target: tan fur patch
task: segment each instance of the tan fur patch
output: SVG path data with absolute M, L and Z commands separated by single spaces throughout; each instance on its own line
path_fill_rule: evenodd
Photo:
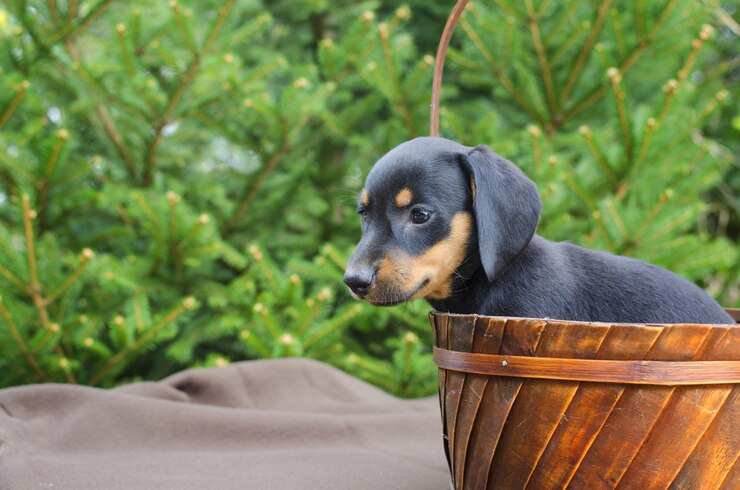
M 476 195 L 476 186 L 475 181 L 473 177 L 471 177 L 470 180 L 470 184 L 472 196 L 475 201 Z
M 395 198 L 395 202 L 398 207 L 403 207 L 407 206 L 411 203 L 413 199 L 413 193 L 409 188 L 405 187 L 399 191 Z
M 375 297 L 366 299 L 378 301 L 386 301 L 393 298 L 403 297 L 426 280 L 429 283 L 413 295 L 410 299 L 416 299 L 424 297 L 434 299 L 443 299 L 449 297 L 452 293 L 452 281 L 456 270 L 463 262 L 472 227 L 472 218 L 469 213 L 459 212 L 452 218 L 450 235 L 419 256 L 412 256 L 398 251 L 390 253 L 379 265 L 377 275 L 378 280 Z
M 363 188 L 361 192 L 361 196 L 360 201 L 361 202 L 363 206 L 368 206 L 369 202 L 369 195 L 366 189 Z

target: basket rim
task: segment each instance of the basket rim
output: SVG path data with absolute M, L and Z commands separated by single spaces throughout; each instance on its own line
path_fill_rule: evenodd
M 725 308 L 729 315 L 736 319 L 736 323 L 709 324 L 695 323 L 640 323 L 618 322 L 607 322 L 572 320 L 567 320 L 545 317 L 541 318 L 535 317 L 524 317 L 508 316 L 488 315 L 473 313 L 460 313 L 446 312 L 435 310 L 429 312 L 430 317 L 435 316 L 486 318 L 502 321 L 510 320 L 541 321 L 551 323 L 581 325 L 612 326 L 649 327 L 667 327 L 695 325 L 705 326 L 714 328 L 723 327 L 733 327 L 740 328 L 740 308 Z

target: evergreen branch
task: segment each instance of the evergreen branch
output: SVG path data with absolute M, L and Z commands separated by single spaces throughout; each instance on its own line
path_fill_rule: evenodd
M 2 298 L 0 295 L 0 314 L 5 320 L 8 328 L 22 355 L 28 364 L 41 380 L 46 382 L 51 381 L 51 377 L 41 369 L 19 330 L 10 313 L 5 306 Z
M 516 27 L 515 22 L 507 22 L 506 30 L 504 36 L 504 46 L 509 47 L 513 45 L 513 38 Z M 501 66 L 509 66 L 509 60 L 512 50 L 513 49 L 504 49 L 503 52 L 501 62 Z
M 106 133 L 114 145 L 114 147 L 126 166 L 130 177 L 134 180 L 138 180 L 138 170 L 132 157 L 120 133 L 117 129 L 105 106 L 101 104 L 96 107 L 96 111 Z
M 385 64 L 394 94 L 392 102 L 394 106 L 399 112 L 408 132 L 411 137 L 417 136 L 417 132 L 411 115 L 405 102 L 406 98 L 402 91 L 393 63 L 393 53 L 389 43 L 389 27 L 385 24 L 378 24 L 378 31 L 382 47 Z
M 684 211 L 677 216 L 677 218 L 670 221 L 666 223 L 663 227 L 656 231 L 651 235 L 651 239 L 653 243 L 657 243 L 657 239 L 662 237 L 670 233 L 690 220 L 694 217 L 695 209 L 689 208 Z
M 60 18 L 59 12 L 56 0 L 47 0 L 47 6 L 51 14 L 54 21 L 54 22 L 58 22 Z
M 339 270 L 343 271 L 346 267 L 346 259 L 340 256 L 335 250 L 332 246 L 327 244 L 322 250 L 323 253 L 337 266 Z
M 582 23 L 577 26 L 571 31 L 565 41 L 560 42 L 551 59 L 553 67 L 560 59 L 580 38 L 583 34 L 588 28 L 588 25 L 583 25 L 586 23 Z
M 678 82 L 681 82 L 686 79 L 689 74 L 692 67 L 695 62 L 702 47 L 704 39 L 705 40 L 709 38 L 709 32 L 703 28 L 699 35 L 699 38 L 692 41 L 692 50 L 689 56 L 677 75 Z
M 678 134 L 673 134 L 669 145 L 660 152 L 654 158 L 655 161 L 664 161 L 663 167 L 664 171 L 668 165 L 674 161 L 671 159 L 664 159 L 681 141 L 690 136 L 697 128 L 702 127 L 704 120 L 728 97 L 727 93 L 724 89 L 716 94 L 715 98 L 710 101 L 695 118 L 691 124 Z M 700 150 L 700 153 L 704 150 Z
M 68 138 L 70 133 L 65 129 L 60 129 L 57 133 L 57 139 L 53 148 L 50 156 L 45 167 L 44 175 L 46 182 L 51 177 L 58 162 L 62 149 Z
M 44 302 L 46 305 L 50 305 L 84 272 L 92 257 L 93 259 L 94 254 L 91 249 L 85 248 L 80 255 L 80 263 L 78 266 L 57 289 L 45 298 Z
M 273 171 L 284 156 L 291 150 L 291 143 L 286 139 L 281 146 L 270 158 L 260 172 L 252 182 L 245 196 L 241 201 L 237 209 L 229 221 L 227 221 L 221 232 L 224 233 L 236 225 L 249 208 L 265 180 Z
M 256 303 L 254 306 L 254 312 L 258 314 L 262 320 L 273 340 L 277 340 L 281 335 L 280 330 L 274 322 L 271 316 L 267 310 L 262 303 Z
M 156 237 L 160 240 L 162 240 L 162 235 L 158 233 L 161 232 L 164 225 L 157 215 L 149 205 L 148 201 L 138 192 L 134 195 L 134 199 L 142 210 L 147 216 L 154 224 L 157 231 Z M 122 219 L 127 220 L 123 216 Z
M 544 118 L 521 97 L 520 91 L 515 88 L 513 84 L 508 78 L 503 71 L 495 62 L 493 56 L 479 37 L 465 17 L 461 17 L 460 22 L 461 26 L 476 47 L 490 64 L 493 72 L 500 82 L 518 104 L 523 109 L 534 119 L 544 126 L 545 124 Z
M 590 32 L 578 55 L 564 87 L 560 95 L 560 107 L 565 107 L 569 99 L 570 93 L 573 89 L 585 66 L 587 60 L 592 51 L 593 46 L 600 32 L 612 0 L 603 0 L 597 10 L 597 15 Z
M 640 41 L 638 45 L 628 58 L 622 62 L 618 68 L 619 72 L 623 75 L 628 72 L 637 61 L 644 50 L 648 48 L 652 43 L 655 34 L 665 21 L 670 13 L 675 7 L 678 0 L 669 0 L 661 15 L 654 25 L 650 32 Z M 571 108 L 567 110 L 563 116 L 563 120 L 568 120 L 594 103 L 602 97 L 607 89 L 605 85 L 599 85 L 574 104 Z M 561 106 L 565 106 L 565 100 Z
M 618 117 L 622 131 L 625 144 L 625 148 L 628 161 L 632 159 L 633 155 L 634 147 L 632 131 L 626 111 L 624 100 L 626 96 L 621 86 L 621 74 L 614 68 L 610 68 L 607 73 L 612 86 L 615 98 Z
M 254 260 L 258 263 L 262 273 L 265 278 L 268 282 L 271 290 L 278 291 L 279 287 L 277 282 L 270 268 L 264 261 L 264 257 L 262 253 L 256 245 L 250 245 L 249 250 L 250 254 L 253 256 Z
M 549 6 L 551 0 L 542 0 L 537 12 L 537 16 L 541 17 Z
M 42 297 L 42 289 L 38 279 L 38 273 L 35 252 L 35 248 L 32 221 L 36 216 L 36 212 L 30 208 L 30 198 L 26 193 L 22 199 L 23 220 L 26 242 L 27 257 L 29 269 L 30 283 L 27 288 L 27 292 L 31 297 L 40 319 L 43 327 L 47 329 L 47 334 L 39 345 L 37 352 L 54 333 L 51 324 L 46 306 Z M 75 383 L 74 374 L 69 370 L 65 370 L 65 374 L 69 383 Z M 55 352 L 62 358 L 66 358 L 66 356 L 58 344 L 54 346 Z M 50 331 L 52 335 L 47 335 Z
M 658 121 L 662 124 L 667 116 L 673 100 L 678 91 L 679 85 L 678 81 L 671 79 L 664 85 L 663 89 L 666 94 L 664 98 L 660 114 Z
M 636 174 L 641 167 L 646 157 L 652 141 L 652 138 L 655 132 L 657 125 L 655 118 L 648 118 L 645 125 L 644 134 L 636 162 L 632 170 L 633 174 Z
M 616 42 L 617 51 L 620 58 L 624 57 L 627 49 L 625 44 L 625 40 L 623 30 L 617 11 L 613 10 L 610 15 L 611 15 L 611 22 L 613 29 L 614 33 L 614 37 Z
M 16 184 L 13 178 L 10 173 L 6 169 L 0 168 L 0 179 L 3 183 L 7 191 L 6 194 L 11 196 L 15 194 Z
M 38 180 L 36 184 L 38 188 L 38 201 L 39 209 L 38 216 L 39 230 L 44 230 L 46 227 L 46 218 L 48 214 L 49 206 L 49 197 L 50 185 L 49 181 L 57 164 L 63 148 L 69 136 L 67 129 L 60 129 L 57 133 L 57 137 L 54 146 L 45 166 L 43 179 Z
M 171 5 L 174 13 L 175 21 L 177 27 L 185 42 L 187 48 L 193 56 L 197 56 L 197 49 L 194 41 L 191 34 L 188 30 L 185 24 L 184 19 L 180 5 L 175 2 L 172 2 Z
M 128 150 L 122 136 L 116 127 L 106 108 L 103 104 L 96 105 L 96 112 L 105 132 L 113 144 L 115 149 L 127 168 L 130 178 L 135 181 L 138 180 L 138 170 L 131 155 Z M 80 58 L 79 54 L 75 48 L 72 38 L 66 40 L 65 46 L 70 57 L 76 64 L 80 65 Z M 82 78 L 92 85 L 93 85 L 84 75 Z
M 629 234 L 625 225 L 614 204 L 614 199 L 606 199 L 605 204 L 608 211 L 618 229 L 623 241 L 629 241 Z
M 38 278 L 37 266 L 35 252 L 35 246 L 33 233 L 33 229 L 31 221 L 36 217 L 36 212 L 30 208 L 30 198 L 27 193 L 22 196 L 22 204 L 23 222 L 25 234 L 26 244 L 27 260 L 29 268 L 30 280 L 29 290 L 31 294 L 40 289 Z M 48 323 L 48 316 L 46 323 Z
M 0 265 L 0 275 L 2 275 L 12 283 L 17 286 L 20 290 L 25 292 L 27 289 L 27 285 L 25 284 L 12 273 L 11 271 Z
M 7 122 L 23 98 L 27 90 L 30 86 L 30 82 L 27 80 L 25 80 L 19 84 L 16 94 L 5 109 L 0 116 L 0 129 Z
M 643 39 L 645 29 L 644 24 L 643 8 L 644 10 L 643 0 L 636 0 L 635 11 L 635 23 L 637 30 L 638 40 L 642 41 Z
M 640 226 L 636 232 L 632 241 L 633 245 L 633 248 L 638 246 L 645 232 L 649 226 L 662 210 L 665 205 L 673 195 L 672 189 L 667 189 L 659 195 L 658 203 L 654 206 L 640 225 Z M 628 247 L 625 251 L 625 253 L 631 252 L 631 248 Z
M 67 17 L 69 22 L 70 22 L 75 18 L 77 14 L 78 4 L 78 0 L 69 0 L 67 12 Z
M 79 22 L 75 24 L 70 23 L 66 24 L 63 28 L 54 35 L 53 35 L 49 46 L 52 46 L 58 42 L 78 36 L 98 17 L 106 10 L 110 7 L 114 0 L 101 0 L 100 2 L 90 9 L 89 13 Z
M 589 149 L 594 157 L 599 166 L 609 179 L 613 185 L 617 185 L 617 177 L 613 172 L 600 148 L 596 143 L 589 127 L 584 125 L 579 128 L 579 132 L 581 133 L 585 140 Z
M 544 45 L 550 45 L 553 37 L 561 35 L 566 29 L 565 28 L 566 23 L 574 18 L 574 14 L 576 10 L 582 2 L 582 0 L 570 0 L 567 4 L 566 10 L 560 15 L 551 28 L 549 32 L 544 35 Z
M 261 358 L 268 358 L 272 357 L 272 353 L 268 347 L 248 330 L 244 328 L 239 336 L 244 342 L 256 350 Z
M 176 245 L 176 247 L 182 249 L 187 243 L 198 235 L 202 228 L 210 219 L 207 214 L 201 214 L 198 218 L 196 223 L 190 230 Z
M 178 232 L 176 209 L 176 205 L 180 200 L 180 196 L 171 191 L 167 193 L 169 224 L 169 238 L 168 243 L 172 260 L 174 264 L 176 272 L 176 277 L 178 281 L 181 279 L 182 271 L 182 266 L 181 255 L 177 240 Z
M 606 243 L 608 248 L 612 249 L 612 241 L 601 215 L 596 206 L 585 191 L 580 187 L 572 177 L 572 175 L 566 175 L 564 179 L 566 186 L 590 208 L 592 216 L 597 225 L 598 230 Z
M 179 305 L 168 313 L 134 342 L 119 351 L 108 360 L 105 364 L 92 378 L 88 384 L 92 386 L 98 385 L 113 368 L 120 364 L 131 354 L 137 351 L 148 342 L 162 329 L 173 322 L 186 310 L 191 310 L 195 308 L 195 298 L 189 297 L 183 300 Z
M 306 351 L 323 338 L 325 338 L 340 328 L 361 312 L 363 306 L 356 304 L 340 315 L 332 318 L 325 326 L 310 333 L 303 343 L 303 347 Z
M 294 329 L 294 333 L 296 337 L 301 338 L 309 327 L 313 321 L 319 314 L 321 310 L 321 303 L 311 299 L 309 306 L 310 309 L 307 314 L 303 315 L 300 322 Z
M 527 22 L 540 66 L 550 113 L 550 124 L 545 125 L 549 133 L 553 125 L 557 125 L 560 118 L 555 95 L 555 90 L 553 82 L 551 67 L 545 52 L 539 27 L 537 14 L 535 11 L 531 0 L 525 0 L 528 16 Z
M 126 37 L 125 39 L 126 29 L 125 24 L 119 23 L 116 27 L 119 48 L 125 69 L 129 77 L 133 78 L 135 74 L 133 63 L 126 42 Z
M 541 135 L 541 129 L 535 126 L 530 126 L 527 130 L 530 136 L 532 146 L 534 162 L 535 166 L 535 172 L 538 176 L 542 166 L 541 163 L 541 152 L 539 144 L 539 139 Z
M 178 87 L 175 89 L 155 127 L 154 134 L 150 142 L 145 161 L 145 169 L 142 183 L 144 187 L 150 187 L 153 183 L 153 176 L 157 151 L 159 145 L 161 141 L 163 129 L 169 122 L 181 98 L 190 86 L 199 70 L 203 59 L 211 48 L 234 4 L 235 0 L 227 0 L 225 4 L 220 10 L 219 16 L 211 30 L 199 53 L 195 56 L 188 70 L 183 77 Z
M 506 12 L 511 16 L 517 18 L 521 18 L 520 13 L 516 9 L 516 8 L 501 0 L 493 0 L 498 6 L 502 10 Z M 472 12 L 473 7 L 469 8 Z

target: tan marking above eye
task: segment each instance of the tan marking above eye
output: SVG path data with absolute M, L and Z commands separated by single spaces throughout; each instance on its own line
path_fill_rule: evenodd
M 399 191 L 395 198 L 395 202 L 398 207 L 403 207 L 407 206 L 411 203 L 413 199 L 413 193 L 409 188 L 405 187 Z
M 360 201 L 361 202 L 363 206 L 368 206 L 369 202 L 369 195 L 366 189 L 363 188 L 361 192 L 361 196 Z

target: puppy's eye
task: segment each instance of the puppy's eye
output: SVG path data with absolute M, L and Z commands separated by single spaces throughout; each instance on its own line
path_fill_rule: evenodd
M 366 222 L 368 218 L 367 213 L 368 212 L 364 209 L 361 209 L 356 212 L 361 216 L 361 220 L 364 222 Z
M 431 216 L 432 212 L 422 209 L 418 208 L 414 208 L 411 212 L 411 221 L 415 224 L 422 224 L 429 220 Z

